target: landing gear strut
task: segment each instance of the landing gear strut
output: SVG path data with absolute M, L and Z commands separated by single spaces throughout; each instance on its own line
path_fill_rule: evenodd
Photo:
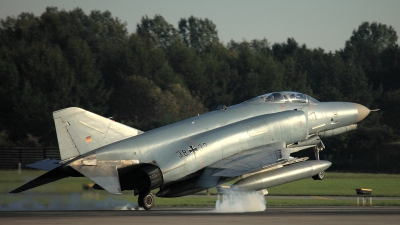
M 143 207 L 146 210 L 150 210 L 154 205 L 154 195 L 151 193 L 147 193 L 145 194 L 139 194 L 138 199 L 138 201 L 139 207 Z
M 316 160 L 320 160 L 319 152 L 324 150 L 325 148 L 324 143 L 323 145 L 322 140 L 319 144 L 314 147 L 314 151 Z
M 323 143 L 322 144 L 322 140 L 318 145 L 314 147 L 315 156 L 316 160 L 320 160 L 319 152 L 323 150 L 324 148 L 325 150 L 325 147 Z M 324 171 L 322 171 L 317 174 L 311 177 L 315 180 L 323 180 L 324 176 Z

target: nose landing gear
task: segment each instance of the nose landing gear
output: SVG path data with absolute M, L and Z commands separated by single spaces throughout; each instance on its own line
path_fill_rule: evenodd
M 315 156 L 316 160 L 320 160 L 319 152 L 323 150 L 324 148 L 325 150 L 325 147 L 322 141 L 318 145 L 314 147 Z M 315 180 L 323 180 L 324 176 L 324 171 L 322 171 L 317 174 L 311 177 Z

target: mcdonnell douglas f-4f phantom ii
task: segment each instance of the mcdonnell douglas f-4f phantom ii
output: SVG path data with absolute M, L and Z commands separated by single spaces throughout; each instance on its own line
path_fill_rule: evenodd
M 324 171 L 332 164 L 327 161 L 319 160 L 319 151 L 325 149 L 320 137 L 328 137 L 356 129 L 356 123 L 364 119 L 371 111 L 364 106 L 356 103 L 342 102 L 320 102 L 308 95 L 296 92 L 275 92 L 259 96 L 231 107 L 220 106 L 217 110 L 145 132 L 127 126 L 79 108 L 66 108 L 53 113 L 61 158 L 61 160 L 45 160 L 29 165 L 31 167 L 50 171 L 10 192 L 17 193 L 70 176 L 86 176 L 96 184 L 92 188 L 105 190 L 113 194 L 119 194 L 124 190 L 133 190 L 138 197 L 138 205 L 148 210 L 154 206 L 154 195 L 149 191 L 159 188 L 157 197 L 177 197 L 195 193 L 241 177 L 230 189 L 241 191 L 262 191 L 270 187 L 310 177 L 321 180 L 324 176 Z M 314 148 L 316 160 L 290 157 L 292 153 L 309 148 Z

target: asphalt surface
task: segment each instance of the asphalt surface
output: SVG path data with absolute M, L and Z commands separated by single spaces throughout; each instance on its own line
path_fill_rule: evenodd
M 331 224 L 339 224 L 343 225 L 350 224 L 361 224 L 365 225 L 372 224 L 400 224 L 400 207 L 269 207 L 264 211 L 260 212 L 242 213 L 217 213 L 211 208 L 156 208 L 149 211 L 135 210 L 111 211 L 28 211 L 0 212 L 1 224 L 11 224 L 15 225 L 24 224 L 92 224 L 98 225 L 105 224 L 171 224 L 175 225 L 180 224 L 218 224 L 222 225 L 227 224 L 304 224 L 310 225 Z
M 3 204 L 0 205 L 0 224 L 10 224 L 14 225 L 23 224 L 92 224 L 96 225 L 109 224 L 171 224 L 175 225 L 180 224 L 230 224 L 305 224 L 309 225 L 332 224 L 338 224 L 342 225 L 351 224 L 400 224 L 400 207 L 372 207 L 368 206 L 338 207 L 272 207 L 267 205 L 266 210 L 259 212 L 233 213 L 221 213 L 215 211 L 215 207 L 201 208 L 164 208 L 155 206 L 152 210 L 148 211 L 140 210 L 135 210 L 136 203 L 123 202 L 122 206 L 120 201 L 113 200 L 103 201 L 99 203 L 96 201 L 83 201 L 80 195 L 56 196 L 51 197 L 52 201 L 47 208 L 32 201 L 31 195 L 27 195 L 21 200 L 11 204 L 7 207 Z M 318 199 L 353 200 L 356 202 L 356 196 L 276 196 L 266 195 L 267 203 L 269 199 Z M 373 197 L 374 200 L 400 200 L 400 197 Z M 214 198 L 217 196 L 197 195 L 196 197 Z M 7 197 L 8 194 L 0 195 L 0 203 L 2 202 L 3 197 Z M 62 205 L 65 198 L 69 200 L 67 205 Z M 123 207 L 115 207 L 119 205 Z

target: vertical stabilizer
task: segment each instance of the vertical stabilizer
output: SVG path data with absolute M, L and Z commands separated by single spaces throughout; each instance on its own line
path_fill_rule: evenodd
M 78 156 L 86 153 L 103 146 L 143 133 L 142 131 L 130 127 L 79 108 L 73 107 L 60 110 L 53 113 L 59 146 L 61 158 L 63 160 Z

